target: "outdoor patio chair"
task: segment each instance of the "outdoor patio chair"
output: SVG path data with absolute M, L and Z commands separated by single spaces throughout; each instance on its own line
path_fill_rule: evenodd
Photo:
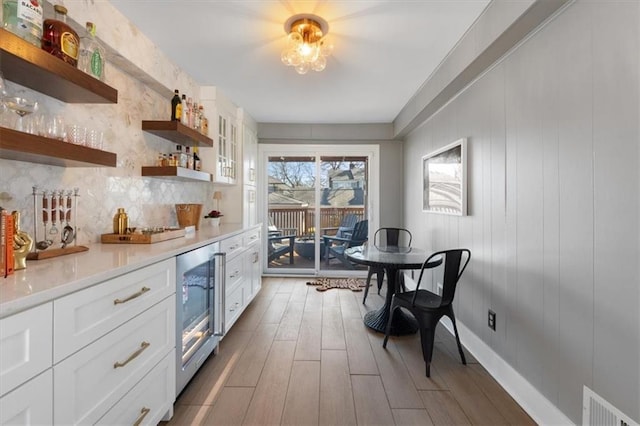
M 296 235 L 292 234 L 290 235 L 269 235 L 268 240 L 268 262 L 271 262 L 285 255 L 289 255 L 289 264 L 294 264 L 294 246 Z
M 361 246 L 368 238 L 368 220 L 363 220 L 356 223 L 351 233 L 347 233 L 346 237 L 329 236 L 325 235 L 323 237 L 325 248 L 325 257 L 327 264 L 334 258 L 337 259 L 350 269 L 354 269 L 354 265 L 347 259 L 344 253 L 345 249 L 352 247 Z

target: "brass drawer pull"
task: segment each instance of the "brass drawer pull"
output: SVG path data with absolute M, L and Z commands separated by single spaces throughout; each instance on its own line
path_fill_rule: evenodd
M 136 358 L 145 350 L 150 346 L 150 343 L 143 341 L 140 348 L 133 353 L 123 362 L 118 362 L 114 363 L 114 369 L 125 366 L 130 362 Z
M 139 426 L 142 422 L 143 420 L 146 416 L 151 410 L 150 408 L 144 407 L 141 410 L 140 414 L 136 421 L 133 424 L 133 426 Z
M 150 291 L 150 288 L 143 286 L 141 290 L 131 295 L 124 299 L 115 299 L 114 301 L 114 305 L 121 304 L 125 303 L 136 298 L 149 291 Z

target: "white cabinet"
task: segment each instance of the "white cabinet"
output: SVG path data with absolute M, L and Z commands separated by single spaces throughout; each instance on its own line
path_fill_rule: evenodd
M 210 126 L 209 133 L 214 142 L 214 147 L 210 149 L 203 148 L 200 151 L 203 170 L 212 174 L 213 182 L 234 185 L 239 177 L 238 170 L 239 136 L 239 129 L 237 119 L 237 107 L 229 100 L 215 87 L 201 87 L 200 101 L 205 110 L 205 114 L 209 119 Z
M 52 303 L 47 303 L 0 320 L 0 397 L 52 366 L 52 341 L 53 337 L 52 316 Z
M 106 281 L 0 320 L 0 424 L 93 424 L 97 422 L 116 424 L 126 421 L 133 424 L 139 418 L 144 418 L 142 423 L 156 424 L 167 414 L 171 417 L 175 390 L 175 258 L 171 258 Z M 132 418 L 131 411 L 138 411 L 138 416 Z
M 224 333 L 227 333 L 260 289 L 261 278 L 260 271 L 260 227 L 254 227 L 239 235 L 234 236 L 221 241 L 221 251 L 226 253 L 225 277 Z
M 159 362 L 166 357 L 175 358 L 175 259 L 171 258 L 77 292 L 54 301 L 54 340 L 55 356 L 53 388 L 54 392 L 54 424 L 94 424 L 108 412 L 148 374 L 165 375 L 161 380 L 172 383 L 175 390 L 175 369 L 163 370 Z M 164 404 L 172 404 L 175 397 L 172 393 Z
M 0 425 L 46 425 L 53 424 L 53 401 L 52 392 L 53 374 L 51 369 L 45 370 L 45 372 L 25 383 L 21 386 L 0 398 Z

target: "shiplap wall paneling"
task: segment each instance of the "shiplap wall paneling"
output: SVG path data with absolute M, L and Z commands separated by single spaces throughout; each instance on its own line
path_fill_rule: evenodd
M 595 305 L 594 320 L 593 389 L 606 399 L 618 401 L 618 408 L 629 414 L 639 410 L 640 395 L 620 391 L 640 385 L 639 331 L 626 325 L 632 317 L 640 319 L 637 299 L 627 296 L 640 291 L 638 267 L 639 251 L 639 196 L 638 155 L 640 140 L 638 126 L 629 126 L 638 120 L 640 96 L 640 77 L 639 56 L 627 53 L 640 51 L 639 2 L 623 4 L 615 2 L 611 4 L 590 4 L 592 19 L 597 19 L 601 23 L 593 28 L 592 48 L 593 62 L 593 115 L 595 252 L 594 257 L 594 293 Z
M 559 253 L 560 291 L 559 338 L 560 345 L 558 355 L 561 365 L 558 380 L 558 404 L 573 420 L 581 417 L 582 385 L 592 383 L 593 339 L 593 163 L 592 119 L 593 101 L 592 92 L 591 17 L 587 3 L 578 3 L 567 13 L 562 15 L 541 34 L 543 41 L 555 44 L 560 54 L 556 57 L 558 78 L 562 83 L 558 91 L 559 118 L 559 188 L 560 192 L 559 215 Z

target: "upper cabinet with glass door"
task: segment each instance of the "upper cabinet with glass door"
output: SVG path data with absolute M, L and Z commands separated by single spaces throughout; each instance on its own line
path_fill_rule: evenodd
M 212 174 L 214 183 L 236 184 L 238 176 L 238 154 L 239 150 L 238 125 L 236 112 L 238 108 L 214 87 L 202 87 L 200 103 L 204 106 L 205 112 L 213 125 L 210 134 L 214 140 L 214 149 L 201 150 L 202 168 Z

